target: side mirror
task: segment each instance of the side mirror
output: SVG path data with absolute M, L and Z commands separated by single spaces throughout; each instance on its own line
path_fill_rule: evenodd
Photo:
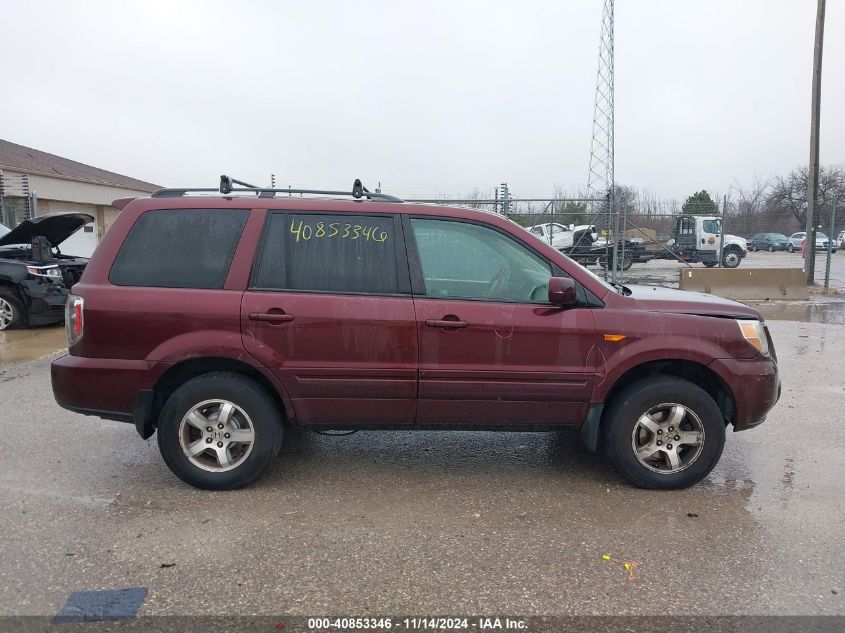
M 550 303 L 559 306 L 568 306 L 573 305 L 577 302 L 576 285 L 574 280 L 570 278 L 557 277 L 553 277 L 549 279 L 548 290 L 548 298 Z

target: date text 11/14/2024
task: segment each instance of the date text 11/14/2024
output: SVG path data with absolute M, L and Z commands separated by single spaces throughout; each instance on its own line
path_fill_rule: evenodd
M 308 618 L 308 628 L 312 630 L 387 630 L 396 629 L 419 630 L 523 630 L 527 629 L 527 624 L 524 620 L 498 617 L 480 617 L 472 618 L 450 617 L 421 617 L 391 618 L 387 617 L 377 618 L 372 617 L 366 618 L 349 617 L 345 618 Z

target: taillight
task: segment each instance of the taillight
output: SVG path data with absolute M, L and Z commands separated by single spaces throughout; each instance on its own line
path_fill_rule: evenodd
M 82 337 L 84 329 L 84 300 L 81 296 L 69 294 L 67 299 L 65 313 L 65 325 L 69 346 L 73 345 Z

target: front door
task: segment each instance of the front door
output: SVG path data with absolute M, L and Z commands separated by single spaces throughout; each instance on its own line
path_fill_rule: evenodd
M 446 219 L 412 218 L 408 221 L 409 239 L 419 343 L 419 397 L 417 417 L 418 424 L 520 425 L 582 422 L 588 407 L 593 381 L 595 325 L 591 310 L 585 307 L 559 308 L 548 303 L 548 281 L 553 271 L 549 262 L 514 238 L 488 225 Z
M 292 401 L 297 420 L 304 424 L 342 425 L 347 424 L 385 425 L 414 423 L 417 359 L 415 320 L 400 224 L 393 216 L 316 213 L 270 212 L 250 288 L 243 296 L 241 317 L 244 348 L 278 376 Z

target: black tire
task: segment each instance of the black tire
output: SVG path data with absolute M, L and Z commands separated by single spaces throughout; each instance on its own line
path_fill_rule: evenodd
M 740 249 L 736 247 L 731 247 L 725 249 L 722 255 L 722 266 L 725 268 L 734 268 L 738 267 L 742 259 L 742 253 Z
M 29 319 L 27 311 L 23 303 L 15 292 L 8 288 L 0 287 L 0 310 L 11 309 L 11 318 L 9 321 L 4 315 L 0 315 L 0 331 L 10 329 L 27 328 Z
M 754 252 L 757 250 L 755 246 L 753 244 L 749 244 L 748 247 L 748 251 L 750 252 Z
M 282 417 L 276 403 L 259 384 L 247 377 L 235 373 L 215 372 L 196 377 L 183 384 L 168 398 L 159 417 L 157 433 L 159 448 L 163 459 L 172 472 L 183 481 L 195 487 L 208 490 L 231 490 L 241 488 L 255 481 L 270 465 L 279 453 L 283 435 Z M 197 404 L 217 399 L 226 400 L 245 412 L 252 424 L 254 438 L 250 450 L 243 461 L 231 469 L 214 472 L 202 468 L 191 461 L 182 448 L 180 440 L 180 428 L 183 419 Z
M 707 267 L 710 268 L 714 267 L 719 263 L 716 261 L 703 261 L 705 262 L 701 262 Z
M 622 270 L 629 270 L 633 266 L 634 262 L 633 258 L 627 254 L 623 257 L 622 266 Z M 605 256 L 601 256 L 598 260 L 598 265 L 603 269 L 608 269 L 609 262 L 613 261 L 611 257 Z
M 769 253 L 770 252 L 774 252 L 774 247 L 770 245 L 768 248 Z
M 719 460 L 725 443 L 725 423 L 721 412 L 715 402 L 703 389 L 688 381 L 673 376 L 654 376 L 636 382 L 626 387 L 615 396 L 604 413 L 601 430 L 604 451 L 619 474 L 629 482 L 641 488 L 665 490 L 686 488 L 698 482 L 709 474 Z M 680 404 L 696 415 L 702 424 L 704 433 L 700 454 L 689 464 L 677 472 L 666 473 L 656 472 L 643 465 L 636 456 L 633 446 L 633 436 L 640 417 L 653 408 L 664 403 Z
M 796 250 L 795 249 L 794 245 L 790 243 L 787 247 L 787 251 L 790 253 L 792 253 Z

